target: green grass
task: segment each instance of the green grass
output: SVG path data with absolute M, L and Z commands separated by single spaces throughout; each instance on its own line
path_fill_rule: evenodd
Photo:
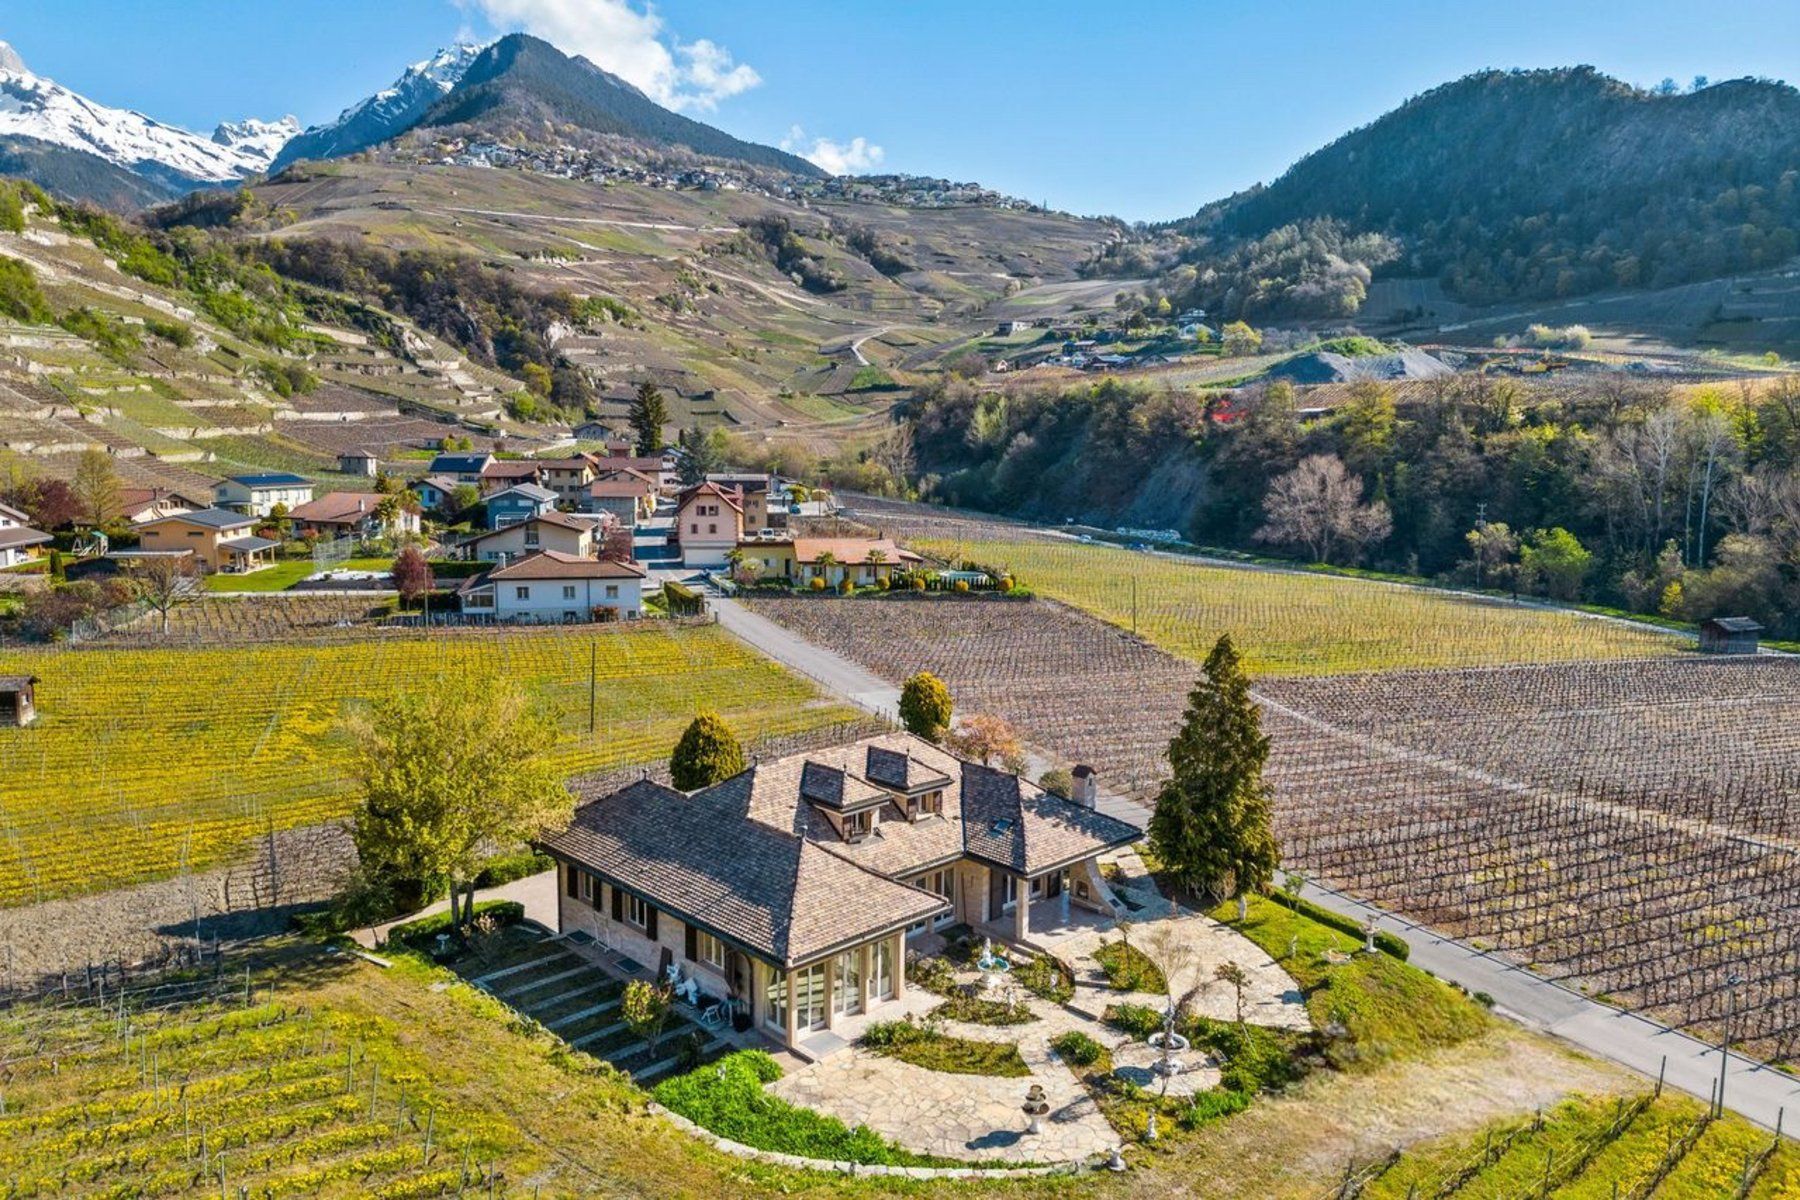
M 312 558 L 281 560 L 267 568 L 245 574 L 216 573 L 206 576 L 205 583 L 207 590 L 215 592 L 276 592 L 286 590 L 315 573 L 318 569 Z
M 1026 1024 L 1037 1019 L 1030 1007 L 1022 1002 L 1014 1004 L 972 996 L 955 989 L 944 1002 L 932 1009 L 930 1015 L 938 1019 L 993 1026 L 1002 1026 Z
M 662 759 L 699 707 L 717 708 L 742 740 L 791 733 L 856 718 L 856 710 L 822 699 L 814 688 L 713 627 L 683 628 L 641 621 L 614 629 L 518 631 L 423 636 L 409 633 L 339 640 L 138 648 L 31 648 L 0 651 L 0 672 L 37 674 L 39 720 L 30 730 L 0 742 L 0 906 L 107 888 L 217 864 L 266 831 L 316 824 L 345 817 L 354 801 L 345 719 L 377 696 L 430 687 L 443 672 L 481 663 L 520 681 L 554 713 L 562 732 L 552 760 L 565 775 Z M 594 729 L 588 732 L 590 647 L 596 653 Z M 247 606 L 283 602 L 272 597 L 229 602 Z
M 1166 994 L 1169 987 L 1162 971 L 1142 950 L 1119 941 L 1106 943 L 1097 949 L 1093 956 L 1103 969 L 1111 986 L 1118 991 Z
M 876 1053 L 926 1069 L 946 1073 L 1004 1077 L 1023 1077 L 1030 1074 L 1016 1043 L 966 1039 L 947 1035 L 907 1021 L 889 1021 L 873 1024 L 865 1031 L 862 1044 Z
M 912 547 L 940 559 L 968 559 L 1011 572 L 1034 591 L 1140 633 L 1167 652 L 1201 662 L 1222 633 L 1231 633 L 1252 674 L 1307 675 L 1360 671 L 1659 656 L 1678 653 L 1684 643 L 1673 636 L 1590 617 L 1416 587 L 1387 586 L 1333 575 L 1220 566 L 1130 551 L 1099 543 L 911 538 Z
M 1360 953 L 1361 940 L 1310 919 L 1265 898 L 1251 898 L 1247 920 L 1238 921 L 1234 902 L 1221 905 L 1210 915 L 1246 936 L 1278 962 L 1301 986 L 1314 1027 L 1323 1030 L 1342 1029 L 1336 1037 L 1328 1034 L 1327 1057 L 1343 1070 L 1365 1070 L 1391 1059 L 1415 1057 L 1434 1049 L 1466 1041 L 1486 1031 L 1492 1019 L 1479 1005 L 1452 987 L 1386 953 Z M 1346 962 L 1330 962 L 1326 955 L 1349 956 Z M 1298 950 L 1290 956 L 1290 943 Z

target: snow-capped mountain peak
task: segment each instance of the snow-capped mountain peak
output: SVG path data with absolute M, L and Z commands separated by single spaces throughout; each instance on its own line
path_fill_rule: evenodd
M 266 167 L 278 147 L 264 148 L 281 123 L 246 122 L 231 129 L 258 128 L 247 143 L 230 139 L 214 139 L 155 120 L 138 112 L 101 105 L 49 79 L 32 73 L 11 47 L 0 42 L 0 137 L 26 138 L 90 154 L 122 168 L 176 185 L 230 182 Z
M 410 65 L 393 84 L 344 109 L 335 121 L 309 129 L 291 140 L 277 157 L 276 168 L 301 158 L 328 158 L 347 154 L 383 142 L 411 127 L 432 105 L 455 88 L 486 44 L 459 43 L 438 51 L 430 58 Z
M 214 131 L 211 140 L 255 163 L 261 168 L 272 162 L 283 146 L 302 130 L 300 124 L 295 116 L 289 115 L 272 122 L 249 118 L 242 121 L 221 123 Z

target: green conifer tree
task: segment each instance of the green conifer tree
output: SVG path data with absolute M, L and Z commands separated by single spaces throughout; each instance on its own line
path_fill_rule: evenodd
M 684 792 L 710 786 L 742 771 L 746 766 L 743 750 L 734 733 L 717 713 L 702 710 L 688 726 L 673 751 L 670 764 L 673 785 Z
M 918 672 L 904 682 L 899 702 L 899 714 L 905 728 L 915 735 L 934 742 L 940 739 L 949 726 L 953 711 L 953 701 L 946 685 L 931 672 Z

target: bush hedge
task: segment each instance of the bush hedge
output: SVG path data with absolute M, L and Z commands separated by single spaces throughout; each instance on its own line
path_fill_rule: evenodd
M 1075 1066 L 1090 1066 L 1098 1060 L 1103 1051 L 1101 1044 L 1089 1035 L 1079 1030 L 1070 1030 L 1054 1039 L 1050 1045 L 1064 1061 Z
M 1362 926 L 1346 915 L 1332 911 L 1304 898 L 1276 889 L 1268 896 L 1271 900 L 1309 919 L 1360 939 L 1365 936 Z M 1410 945 L 1397 935 L 1387 931 L 1377 931 L 1374 941 L 1377 948 L 1403 962 L 1409 959 Z
M 497 856 L 484 863 L 473 882 L 476 887 L 484 889 L 498 886 L 531 876 L 553 868 L 556 862 L 548 856 L 530 849 L 522 849 L 511 853 Z
M 430 949 L 432 942 L 438 934 L 454 931 L 451 913 L 445 911 L 391 927 L 387 934 L 389 942 L 397 942 L 415 949 Z M 515 901 L 490 900 L 478 902 L 475 906 L 475 916 L 492 916 L 501 927 L 513 925 L 525 919 L 523 905 Z
M 719 1136 L 756 1148 L 826 1160 L 904 1166 L 938 1165 L 934 1159 L 907 1151 L 863 1126 L 851 1128 L 835 1118 L 793 1105 L 764 1091 L 763 1085 L 781 1078 L 782 1069 L 765 1051 L 742 1049 L 687 1074 L 671 1078 L 654 1087 L 653 1096 L 660 1104 Z

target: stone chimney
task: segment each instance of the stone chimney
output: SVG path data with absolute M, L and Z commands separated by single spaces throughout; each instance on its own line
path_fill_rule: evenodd
M 1095 809 L 1097 801 L 1097 776 L 1094 768 L 1086 764 L 1079 764 L 1072 770 L 1073 786 L 1071 797 L 1072 802 L 1089 809 Z

